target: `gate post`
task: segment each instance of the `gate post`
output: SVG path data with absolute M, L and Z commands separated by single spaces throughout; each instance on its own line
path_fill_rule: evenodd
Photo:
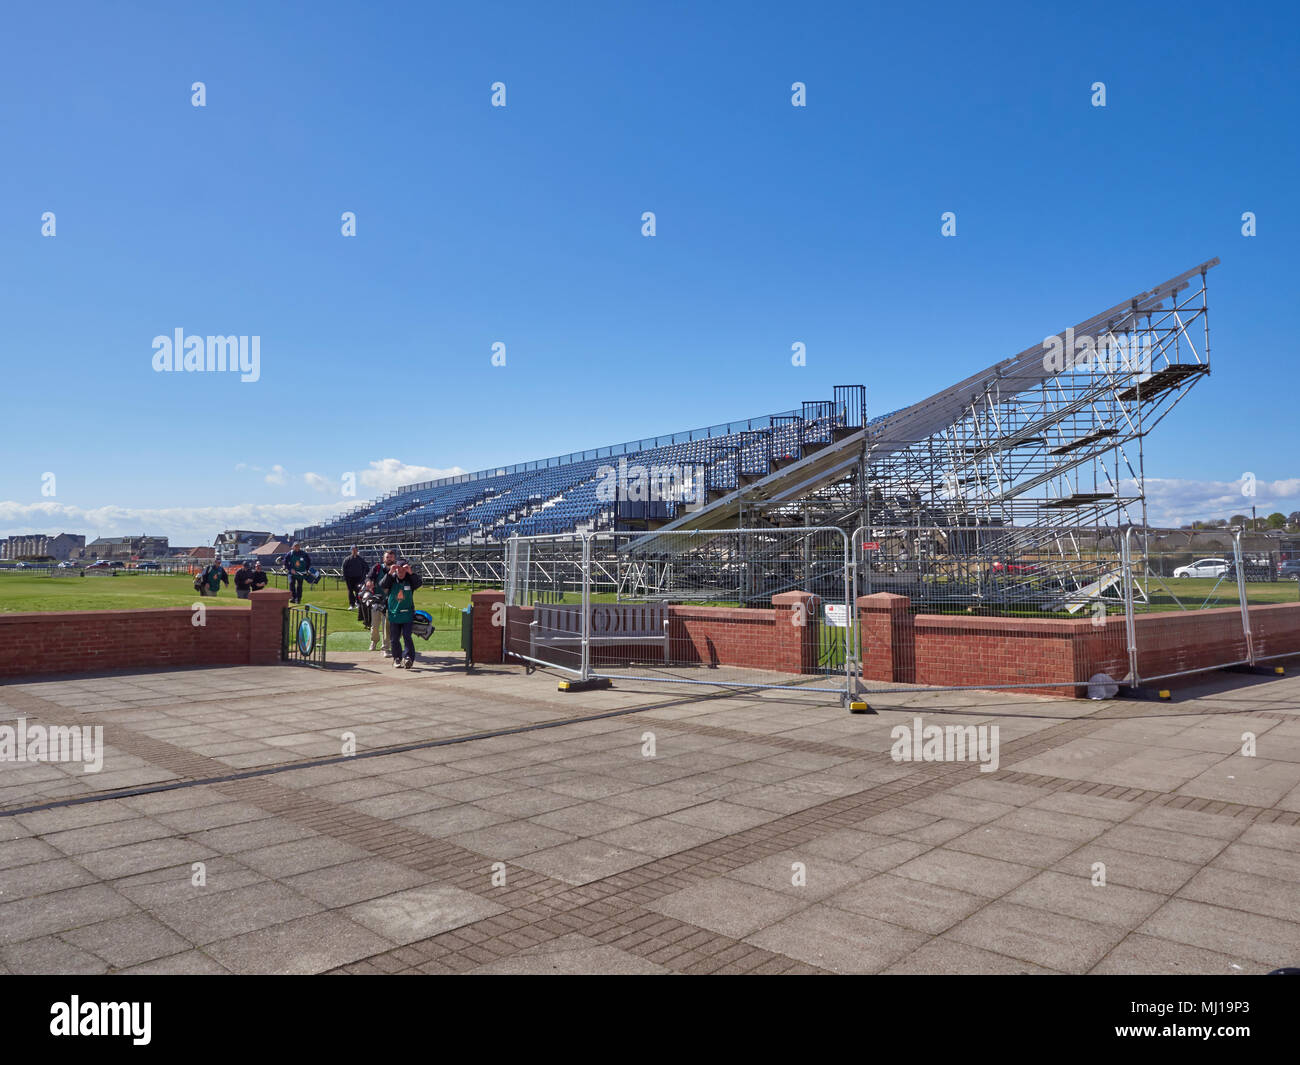
M 589 535 L 583 535 L 582 563 L 581 648 L 581 670 L 580 679 L 585 682 L 590 679 L 591 582 L 591 541 Z
M 1236 530 L 1233 537 L 1233 549 L 1240 609 L 1248 664 L 1253 667 L 1255 663 L 1255 658 L 1247 593 L 1243 558 L 1241 548 L 1241 530 Z
M 471 593 L 471 622 L 473 629 L 472 639 L 476 661 L 483 664 L 495 664 L 505 661 L 504 656 L 507 626 L 504 622 L 508 614 L 508 606 L 504 592 L 496 590 L 482 590 Z M 495 630 L 500 628 L 499 639 Z M 497 620 L 502 622 L 498 627 Z
M 289 591 L 269 587 L 250 593 L 250 620 L 249 665 L 270 665 L 281 661 L 284 642 L 284 613 L 289 601 Z
M 1131 537 L 1133 526 L 1125 528 L 1122 544 L 1122 576 L 1124 591 L 1125 622 L 1129 667 L 1128 685 L 1136 688 L 1140 682 L 1138 667 L 1138 652 L 1135 627 L 1133 585 L 1133 574 L 1131 548 Z M 1144 579 L 1150 580 L 1144 570 Z
M 771 596 L 776 625 L 775 664 L 777 669 L 784 672 L 805 674 L 817 672 L 820 616 L 817 609 L 818 599 L 814 594 L 801 591 L 791 591 Z

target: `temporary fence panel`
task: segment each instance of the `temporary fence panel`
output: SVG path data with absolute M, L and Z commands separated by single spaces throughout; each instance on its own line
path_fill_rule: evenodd
M 587 596 L 589 547 L 586 537 L 574 534 L 509 538 L 505 546 L 505 623 L 502 629 L 503 653 L 506 659 L 522 660 L 531 665 L 554 667 L 582 677 L 588 626 L 583 608 Z
M 1170 565 L 1173 560 L 1148 552 L 1151 531 L 1132 527 L 1124 533 L 1139 585 L 1147 593 L 1136 603 L 1129 635 L 1129 661 L 1135 684 L 1145 684 L 1240 665 L 1254 665 L 1256 660 L 1251 629 L 1250 586 L 1260 576 L 1256 564 L 1243 554 L 1240 530 L 1224 530 L 1222 536 L 1232 545 L 1222 552 L 1182 558 L 1180 564 Z
M 588 674 L 593 677 L 721 687 L 832 692 L 847 698 L 858 670 L 848 536 L 838 527 L 778 529 L 700 530 L 686 532 L 594 533 L 588 539 L 590 560 L 586 620 Z
M 863 526 L 851 536 L 855 601 L 864 596 L 859 617 L 862 673 L 859 692 L 907 691 L 918 685 L 941 690 L 1022 689 L 1060 695 L 1082 694 L 1089 679 L 1102 691 L 1122 683 L 1127 672 L 1127 621 L 1135 586 L 1120 537 L 1114 533 L 984 523 L 964 525 Z

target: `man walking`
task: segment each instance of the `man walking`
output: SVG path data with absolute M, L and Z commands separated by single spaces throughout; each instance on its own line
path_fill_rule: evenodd
M 388 606 L 389 636 L 394 667 L 412 669 L 414 662 L 415 652 L 412 634 L 414 615 L 413 593 L 422 583 L 421 578 L 413 573 L 408 562 L 401 560 L 393 564 L 379 585 L 381 593 L 387 596 Z M 405 661 L 402 654 L 404 642 L 405 648 Z
M 222 583 L 229 584 L 229 578 L 224 568 L 219 561 L 215 561 L 203 571 L 203 579 L 205 587 L 204 594 L 211 596 L 217 596 Z
M 292 551 L 285 558 L 285 567 L 288 573 L 291 597 L 290 602 L 300 604 L 302 599 L 304 577 L 311 568 L 311 559 L 309 554 L 303 550 L 300 542 L 295 542 L 292 546 Z
M 263 571 L 261 562 L 260 560 L 255 563 L 251 577 L 251 590 L 256 591 L 260 590 L 266 587 L 268 582 L 268 575 Z
M 237 598 L 242 599 L 248 599 L 252 588 L 254 573 L 249 560 L 245 559 L 240 567 L 236 572 L 234 581 Z
M 352 546 L 350 555 L 343 561 L 342 572 L 348 591 L 348 609 L 354 609 L 357 604 L 357 594 L 364 583 L 369 568 L 361 555 L 357 546 Z
M 381 648 L 386 657 L 389 653 L 389 630 L 385 614 L 386 604 L 373 607 L 371 617 L 371 640 L 369 650 L 374 651 Z M 388 570 L 396 561 L 395 553 L 390 550 L 383 553 L 382 560 L 374 565 L 369 572 L 367 580 L 368 588 L 383 597 L 383 593 L 379 593 L 379 587 Z

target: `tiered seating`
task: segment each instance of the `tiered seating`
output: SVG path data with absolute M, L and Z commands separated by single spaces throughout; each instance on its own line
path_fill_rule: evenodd
M 520 535 L 547 534 L 615 528 L 617 508 L 613 502 L 600 498 L 599 488 L 608 479 L 599 471 L 625 460 L 628 466 L 665 467 L 704 472 L 703 488 L 715 497 L 790 462 L 835 439 L 835 434 L 862 427 L 846 423 L 844 405 L 821 401 L 803 404 L 800 410 L 534 462 L 403 487 L 322 524 L 294 531 L 295 538 L 323 547 L 348 541 L 413 538 L 432 544 L 482 543 Z M 697 502 L 698 496 L 688 500 L 660 500 L 669 519 L 678 516 L 686 502 Z

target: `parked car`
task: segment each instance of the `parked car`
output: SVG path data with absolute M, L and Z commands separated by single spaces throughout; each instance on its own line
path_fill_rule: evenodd
M 158 562 L 146 561 L 138 562 L 135 568 L 138 571 L 155 571 L 160 569 Z
M 77 563 L 70 560 L 66 560 L 58 563 L 56 568 L 68 569 L 77 568 Z
M 90 564 L 87 568 L 90 569 L 105 569 L 110 568 L 111 564 L 107 559 L 100 559 Z
M 1293 579 L 1300 579 L 1300 558 L 1284 560 L 1279 564 L 1277 576 L 1279 580 Z
M 1225 559 L 1207 558 L 1199 560 L 1188 565 L 1176 568 L 1173 572 L 1174 578 L 1220 578 L 1227 574 L 1231 567 Z

